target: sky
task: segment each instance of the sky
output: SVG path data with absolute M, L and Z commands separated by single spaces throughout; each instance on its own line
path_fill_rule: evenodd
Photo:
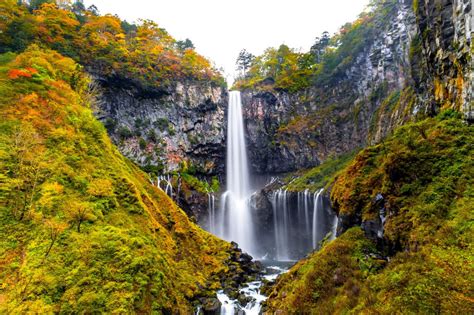
M 101 14 L 115 14 L 129 22 L 134 22 L 140 19 L 151 19 L 167 30 L 176 39 L 191 39 L 199 53 L 211 60 L 219 68 L 223 68 L 228 81 L 232 82 L 235 75 L 235 61 L 240 51 L 244 48 L 255 55 L 260 55 L 267 47 L 277 47 L 281 44 L 285 44 L 293 48 L 303 51 L 309 50 L 315 38 L 325 31 L 334 34 L 344 24 L 355 20 L 366 7 L 370 0 L 213 0 L 84 0 L 86 6 L 93 4 L 97 6 Z

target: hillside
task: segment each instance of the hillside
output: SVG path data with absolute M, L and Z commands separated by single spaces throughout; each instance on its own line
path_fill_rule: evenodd
M 148 176 L 120 154 L 110 141 L 103 126 L 93 117 L 92 110 L 95 94 L 89 87 L 90 80 L 77 63 L 53 51 L 41 49 L 34 45 L 21 54 L 6 53 L 0 56 L 1 150 L 1 171 L 0 288 L 0 312 L 15 313 L 112 313 L 191 312 L 191 302 L 209 290 L 219 287 L 220 274 L 228 269 L 223 263 L 229 258 L 230 245 L 201 230 L 160 190 L 150 185 Z
M 306 310 L 316 314 L 365 313 L 391 314 L 398 313 L 435 314 L 470 314 L 474 308 L 473 297 L 473 248 L 474 196 L 473 191 L 474 165 L 471 157 L 474 153 L 474 128 L 465 124 L 454 111 L 446 111 L 436 118 L 426 120 L 397 129 L 395 133 L 381 144 L 364 149 L 355 158 L 336 178 L 332 184 L 331 201 L 340 218 L 338 238 L 300 262 L 278 280 L 271 292 L 268 307 L 269 312 L 295 312 Z
M 198 189 L 215 180 L 223 173 L 225 156 L 224 112 L 227 101 L 226 83 L 220 72 L 205 58 L 196 52 L 192 40 L 176 40 L 163 28 L 153 21 L 143 20 L 131 23 L 109 14 L 102 16 L 94 5 L 86 9 L 82 1 L 64 1 L 40 0 L 31 2 L 10 0 L 0 2 L 0 52 L 21 52 L 32 43 L 50 49 L 75 60 L 92 77 L 98 96 L 94 114 L 104 124 L 109 135 L 122 154 L 131 159 L 147 172 L 156 176 L 173 172 L 185 175 L 173 178 L 174 183 L 183 182 L 183 193 L 173 198 L 190 215 L 200 219 L 208 208 L 201 203 L 207 199 L 208 190 Z

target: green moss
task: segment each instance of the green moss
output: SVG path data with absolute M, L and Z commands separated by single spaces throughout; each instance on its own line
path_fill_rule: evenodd
M 374 246 L 364 237 L 364 233 L 358 228 L 353 228 L 337 239 L 298 263 L 287 273 L 281 276 L 269 296 L 267 306 L 272 313 L 278 310 L 290 313 L 309 312 L 315 314 L 335 314 L 342 313 L 357 304 L 358 295 L 364 280 L 379 269 L 383 263 L 371 258 L 370 253 L 376 253 Z
M 419 0 L 413 0 L 413 12 L 417 15 L 418 15 L 419 5 Z
M 373 202 L 378 192 L 384 196 L 387 219 L 384 228 L 385 245 L 396 251 L 389 261 L 377 260 L 373 244 L 364 238 L 363 233 L 355 228 L 349 230 L 337 239 L 328 244 L 319 252 L 300 262 L 278 280 L 268 301 L 269 311 L 280 311 L 294 313 L 311 310 L 316 314 L 346 313 L 383 314 L 411 313 L 416 314 L 469 314 L 473 308 L 474 304 L 470 298 L 474 293 L 472 285 L 474 278 L 473 257 L 474 231 L 474 162 L 470 157 L 474 155 L 474 128 L 461 120 L 459 113 L 449 110 L 435 117 L 400 127 L 382 143 L 362 150 L 344 170 L 338 174 L 331 191 L 331 201 L 336 211 L 341 215 L 371 219 L 379 215 L 380 206 Z
M 194 190 L 204 194 L 213 192 L 217 192 L 219 189 L 219 182 L 217 178 L 213 178 L 211 184 L 204 180 L 200 180 L 200 179 L 190 174 L 186 173 L 181 173 L 182 178 L 189 187 L 190 188 Z
M 131 130 L 127 127 L 125 126 L 121 126 L 118 130 L 118 134 L 121 139 L 127 139 L 133 136 L 133 134 Z
M 139 140 L 139 146 L 141 150 L 147 149 L 146 148 L 147 144 L 146 140 L 140 137 Z

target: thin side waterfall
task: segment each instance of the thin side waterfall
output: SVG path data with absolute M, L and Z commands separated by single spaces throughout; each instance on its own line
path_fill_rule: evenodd
M 173 198 L 173 191 L 172 180 L 170 176 L 170 175 L 165 176 L 163 175 L 159 176 L 157 178 L 156 186 L 166 193 L 169 197 Z
M 334 215 L 333 222 L 333 224 L 331 234 L 331 240 L 334 240 L 337 236 L 338 219 L 337 215 Z
M 287 191 L 281 189 L 273 193 L 271 197 L 271 201 L 273 210 L 273 217 L 275 240 L 276 260 L 281 261 L 290 260 L 289 249 L 289 232 L 289 219 L 288 206 Z
M 304 192 L 304 206 L 305 224 L 305 230 L 307 234 L 308 236 L 310 232 L 309 209 L 310 203 L 309 197 L 310 193 L 308 188 Z
M 249 204 L 250 191 L 249 182 L 249 174 L 243 124 L 242 109 L 240 92 L 236 91 L 231 91 L 229 97 L 228 118 L 227 141 L 227 159 L 226 164 L 227 190 L 225 198 L 223 196 L 222 200 L 224 207 L 222 214 L 223 220 L 223 237 L 228 240 L 237 242 L 242 249 L 250 253 L 254 253 L 254 236 L 253 224 Z
M 208 194 L 208 208 L 209 232 L 216 234 L 216 222 L 215 203 L 215 198 L 213 194 L 209 193 Z
M 314 193 L 314 205 L 313 216 L 312 239 L 312 243 L 313 249 L 317 249 L 318 243 L 321 239 L 321 216 L 324 215 L 323 210 L 324 212 L 322 201 L 322 195 L 323 189 L 320 189 L 320 190 Z

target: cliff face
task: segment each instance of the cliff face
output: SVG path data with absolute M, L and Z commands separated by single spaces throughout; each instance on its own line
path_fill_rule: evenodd
M 181 170 L 183 162 L 192 167 L 198 172 L 205 175 L 215 175 L 223 172 L 225 153 L 224 148 L 225 144 L 224 109 L 227 102 L 227 93 L 224 88 L 202 83 L 176 83 L 173 88 L 166 90 L 141 90 L 133 85 L 127 86 L 106 80 L 99 80 L 101 87 L 101 119 L 106 125 L 110 135 L 123 154 L 143 166 L 155 165 L 155 170 L 160 173 Z
M 99 116 L 106 126 L 110 137 L 124 155 L 140 165 L 151 174 L 159 175 L 173 172 L 182 173 L 192 173 L 192 176 L 182 178 L 179 174 L 159 183 L 162 189 L 170 183 L 173 187 L 173 193 L 167 192 L 189 216 L 194 216 L 198 221 L 207 211 L 207 192 L 211 190 L 207 183 L 224 174 L 225 158 L 225 107 L 227 103 L 227 91 L 223 88 L 205 82 L 195 83 L 177 82 L 174 87 L 166 90 L 144 90 L 139 85 L 126 83 L 120 80 L 100 79 L 100 109 Z
M 273 90 L 269 79 L 255 89 L 243 91 L 243 98 L 250 156 L 254 169 L 259 172 L 281 173 L 314 166 L 330 157 L 379 141 L 391 132 L 394 128 L 420 116 L 430 116 L 442 109 L 451 108 L 463 112 L 467 119 L 472 119 L 472 64 L 471 55 L 472 13 L 470 1 L 387 1 L 383 7 L 383 12 L 376 15 L 364 38 L 363 48 L 354 52 L 340 71 L 324 84 L 315 84 L 309 88 L 295 93 Z
M 453 0 L 423 1 L 415 0 L 413 3 L 421 46 L 422 71 L 416 81 L 424 94 L 420 101 L 424 101 L 427 105 L 431 105 L 434 110 L 441 108 L 452 108 L 464 113 L 466 119 L 474 120 L 473 89 L 474 69 L 472 57 L 473 49 L 472 42 L 474 23 L 471 0 Z

